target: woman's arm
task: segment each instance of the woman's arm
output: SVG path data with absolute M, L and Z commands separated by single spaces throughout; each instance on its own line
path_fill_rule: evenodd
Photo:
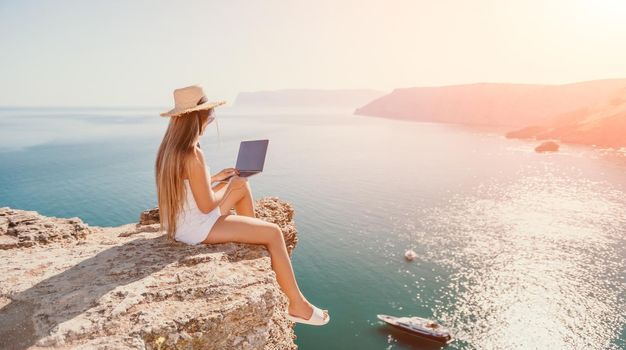
M 220 182 L 216 185 L 211 187 L 216 194 L 216 197 L 218 191 L 223 188 L 227 185 L 227 182 Z
M 226 168 L 215 174 L 210 176 L 210 183 L 217 182 L 227 182 L 229 181 L 224 179 L 229 179 L 233 176 L 239 174 L 239 171 L 235 168 Z
M 236 175 L 231 176 L 227 183 L 221 183 L 215 186 L 219 191 L 215 192 L 210 183 L 211 176 L 207 172 L 204 160 L 203 152 L 199 149 L 195 149 L 194 154 L 187 163 L 187 171 L 189 178 L 190 185 L 194 199 L 199 210 L 203 213 L 207 214 L 217 207 L 231 192 L 240 188 L 245 185 L 245 178 L 240 178 Z

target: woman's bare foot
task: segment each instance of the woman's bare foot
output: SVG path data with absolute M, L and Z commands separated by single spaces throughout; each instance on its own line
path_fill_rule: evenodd
M 290 302 L 288 309 L 290 315 L 306 319 L 310 319 L 313 313 L 313 305 L 305 299 L 298 302 Z M 322 309 L 324 313 L 324 320 L 328 319 L 328 310 Z

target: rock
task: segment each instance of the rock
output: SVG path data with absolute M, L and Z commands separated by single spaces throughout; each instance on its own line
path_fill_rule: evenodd
M 559 149 L 559 144 L 553 141 L 545 141 L 547 142 L 542 142 L 540 145 L 535 148 L 535 151 L 539 153 L 550 152 L 557 152 Z
M 35 211 L 30 211 L 16 210 L 6 207 L 0 208 L 0 249 L 9 249 L 19 247 L 28 247 L 36 245 L 43 245 L 58 241 L 74 241 L 84 239 L 90 231 L 87 225 L 82 222 L 79 218 L 70 218 L 68 219 L 42 216 Z
M 191 246 L 171 241 L 158 230 L 158 209 L 153 209 L 137 223 L 114 227 L 91 227 L 76 218 L 62 219 L 45 217 L 33 212 L 0 208 L 0 263 L 4 270 L 0 277 L 0 349 L 56 348 L 99 349 L 296 349 L 293 324 L 284 317 L 287 300 L 277 284 L 267 249 L 263 246 L 234 243 Z M 294 211 L 291 205 L 275 197 L 267 197 L 255 202 L 257 217 L 281 226 L 290 255 L 297 242 L 297 235 L 293 220 Z
M 158 208 L 153 208 L 143 211 L 140 215 L 139 224 L 142 225 L 148 225 L 152 224 L 159 223 L 159 213 Z
M 534 126 L 511 132 L 506 135 L 510 138 L 530 138 L 540 140 L 555 140 L 562 143 L 585 145 L 608 149 L 618 149 L 626 147 L 626 86 L 614 95 L 598 103 L 557 115 L 545 121 L 543 126 Z

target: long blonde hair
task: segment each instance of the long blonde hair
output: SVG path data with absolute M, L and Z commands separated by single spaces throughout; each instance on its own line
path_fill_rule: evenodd
M 158 151 L 155 166 L 155 174 L 161 232 L 165 231 L 169 238 L 173 239 L 176 231 L 176 216 L 183 209 L 185 197 L 185 190 L 182 177 L 186 174 L 186 163 L 194 153 L 194 148 L 200 135 L 204 132 L 203 128 L 206 128 L 207 122 L 211 117 L 213 109 L 201 111 L 196 111 L 172 117 L 166 131 Z

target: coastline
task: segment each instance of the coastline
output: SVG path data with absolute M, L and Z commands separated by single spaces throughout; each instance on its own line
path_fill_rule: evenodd
M 531 142 L 536 142 L 535 146 L 542 142 L 551 140 L 563 145 L 582 147 L 592 150 L 612 152 L 618 155 L 626 155 L 626 144 L 614 146 L 600 144 L 590 141 L 589 142 L 564 138 L 554 134 L 553 137 L 537 137 L 537 130 L 547 130 L 547 127 L 530 127 L 514 129 L 514 127 L 509 125 L 497 125 L 455 122 L 435 121 L 397 118 L 387 116 L 356 114 L 353 116 L 362 117 L 376 118 L 400 122 L 439 125 L 478 131 L 485 131 L 496 134 L 504 138 L 512 140 L 521 140 Z

